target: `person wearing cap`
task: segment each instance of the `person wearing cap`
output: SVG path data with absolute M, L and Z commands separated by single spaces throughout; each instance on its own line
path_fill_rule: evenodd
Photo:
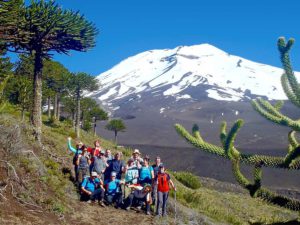
M 83 145 L 81 149 L 82 152 L 78 154 L 77 161 L 76 159 L 76 164 L 78 167 L 78 180 L 79 184 L 81 184 L 83 180 L 89 173 L 89 166 L 91 162 L 89 153 L 87 151 L 87 146 Z
M 139 171 L 139 182 L 141 185 L 148 184 L 152 185 L 152 181 L 154 178 L 154 174 L 153 167 L 149 165 L 150 158 L 148 157 L 150 156 L 145 156 L 143 160 L 142 166 Z
M 156 215 L 161 216 L 165 216 L 167 215 L 166 212 L 167 203 L 170 187 L 171 186 L 175 192 L 176 190 L 176 189 L 169 175 L 165 172 L 165 168 L 163 164 L 160 164 L 159 167 L 160 170 L 159 171 L 155 180 L 156 180 L 157 184 L 157 200 Z
M 123 160 L 121 160 L 122 154 L 121 152 L 117 152 L 115 155 L 114 159 L 112 160 L 107 168 L 106 173 L 105 179 L 109 179 L 109 175 L 113 172 L 116 172 L 116 177 L 117 179 L 121 179 L 121 176 L 122 174 L 125 170 L 125 165 Z
M 105 198 L 108 204 L 110 205 L 114 203 L 115 203 L 115 207 L 118 208 L 121 206 L 123 200 L 122 196 L 122 192 L 119 185 L 124 184 L 124 181 L 122 181 L 116 178 L 117 174 L 116 172 L 112 172 L 109 180 L 107 180 L 104 182 L 106 190 L 105 194 Z
M 133 151 L 131 159 L 133 160 L 133 165 L 139 169 L 140 169 L 143 162 L 143 159 L 141 158 L 141 154 L 139 150 L 140 149 L 134 149 L 134 151 Z
M 67 144 L 68 148 L 71 152 L 75 153 L 73 158 L 73 162 L 75 177 L 75 181 L 77 184 L 79 177 L 79 172 L 78 165 L 76 163 L 79 153 L 81 153 L 81 149 L 83 145 L 83 143 L 79 141 L 78 143 L 77 141 L 76 148 L 74 148 L 71 144 L 72 137 L 68 137 L 68 141 Z
M 105 206 L 103 202 L 105 190 L 103 186 L 103 184 L 102 180 L 98 178 L 98 173 L 93 171 L 90 177 L 86 177 L 83 181 L 81 185 L 81 187 L 82 199 L 86 199 L 89 201 L 93 201 L 98 200 L 100 206 L 104 207 Z
M 160 169 L 159 168 L 160 164 L 162 163 L 161 160 L 160 156 L 157 156 L 155 160 L 155 164 L 152 165 L 152 166 L 154 173 L 154 178 L 157 178 L 157 175 Z M 154 205 L 156 204 L 157 190 L 157 183 L 155 179 L 153 179 L 152 188 L 152 204 Z
M 94 171 L 98 173 L 102 180 L 104 180 L 104 174 L 107 166 L 105 156 L 105 152 L 106 151 L 102 150 L 98 153 L 100 154 L 96 156 L 94 156 L 94 161 L 92 169 L 92 171 Z
M 140 186 L 133 185 L 129 185 L 129 186 L 133 191 L 128 197 L 125 202 L 126 211 L 127 210 L 128 210 L 133 206 L 137 206 L 137 207 L 139 210 L 144 203 L 145 203 L 146 209 L 146 214 L 149 215 L 150 215 L 151 194 L 151 189 L 152 191 L 151 185 L 147 184 L 144 187 Z

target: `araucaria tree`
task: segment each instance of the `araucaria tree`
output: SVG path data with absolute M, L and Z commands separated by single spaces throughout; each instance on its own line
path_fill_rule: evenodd
M 115 144 L 117 144 L 117 135 L 119 131 L 125 131 L 126 127 L 122 120 L 120 119 L 112 119 L 114 120 L 110 120 L 108 124 L 107 124 L 105 128 L 111 131 L 114 131 L 115 137 Z
M 274 204 L 297 211 L 300 211 L 300 201 L 277 194 L 261 186 L 262 174 L 262 167 L 269 167 L 281 169 L 300 170 L 300 145 L 295 136 L 296 133 L 300 131 L 300 121 L 297 119 L 293 119 L 283 114 L 280 111 L 283 105 L 283 101 L 278 101 L 275 105 L 269 102 L 260 98 L 251 101 L 254 109 L 267 119 L 277 124 L 290 128 L 291 130 L 287 135 L 289 143 L 286 155 L 281 157 L 270 156 L 254 154 L 243 154 L 233 145 L 238 132 L 243 124 L 243 120 L 240 119 L 235 122 L 228 133 L 226 129 L 226 122 L 221 123 L 221 132 L 220 136 L 221 142 L 221 147 L 207 142 L 201 137 L 198 126 L 195 124 L 191 135 L 185 128 L 178 124 L 175 125 L 177 132 L 191 144 L 202 150 L 231 160 L 234 177 L 239 184 L 249 191 L 251 196 L 260 198 Z M 300 107 L 300 86 L 293 72 L 289 57 L 289 52 L 295 40 L 291 39 L 286 43 L 285 38 L 279 38 L 278 43 L 278 47 L 282 64 L 283 64 L 284 72 L 281 79 L 283 89 L 290 101 L 295 105 Z M 242 173 L 240 169 L 240 162 L 254 166 L 253 178 L 253 182 L 247 179 Z
M 80 101 L 82 97 L 83 92 L 86 91 L 94 91 L 98 89 L 99 87 L 97 80 L 95 77 L 85 73 L 81 72 L 79 73 L 73 74 L 69 84 L 68 84 L 71 90 L 72 90 L 73 96 L 75 96 L 76 102 L 76 113 L 75 126 L 75 130 L 77 138 L 81 137 L 80 136 L 80 120 L 81 112 Z
M 46 0 L 36 1 L 33 0 L 29 6 L 25 6 L 24 1 L 20 0 L 0 0 L 0 46 L 10 51 L 18 53 L 26 53 L 34 56 L 34 68 L 33 87 L 34 91 L 31 122 L 34 127 L 36 140 L 40 140 L 41 136 L 41 128 L 42 124 L 41 115 L 42 89 L 42 81 L 43 59 L 51 57 L 51 52 L 63 53 L 68 54 L 70 50 L 81 51 L 86 51 L 95 46 L 95 38 L 97 34 L 97 30 L 93 24 L 88 21 L 81 15 L 77 12 L 63 9 L 53 1 L 44 1 Z

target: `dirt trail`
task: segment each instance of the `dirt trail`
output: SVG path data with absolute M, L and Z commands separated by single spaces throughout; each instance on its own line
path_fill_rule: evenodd
M 131 211 L 127 211 L 120 209 L 116 209 L 112 207 L 107 207 L 103 208 L 96 204 L 90 204 L 83 202 L 77 202 L 77 205 L 73 208 L 74 212 L 66 213 L 63 217 L 48 212 L 44 210 L 35 209 L 32 207 L 23 206 L 19 203 L 12 199 L 10 199 L 9 202 L 2 202 L 0 205 L 0 224 L 15 225 L 19 224 L 26 225 L 35 225 L 39 224 L 55 225 L 60 224 L 85 225 L 89 224 L 106 225 L 108 224 L 113 225 L 129 225 L 133 224 L 138 225 L 154 225 L 153 216 L 147 216 L 141 212 L 139 213 L 132 210 Z

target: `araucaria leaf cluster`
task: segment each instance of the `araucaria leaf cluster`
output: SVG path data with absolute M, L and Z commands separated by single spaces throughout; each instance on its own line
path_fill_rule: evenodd
M 233 145 L 238 132 L 243 124 L 243 120 L 238 119 L 227 133 L 227 122 L 222 122 L 220 131 L 221 147 L 204 141 L 200 134 L 198 125 L 194 125 L 191 135 L 182 125 L 174 124 L 179 135 L 186 139 L 189 143 L 202 150 L 231 160 L 233 173 L 236 180 L 241 186 L 248 190 L 251 196 L 260 198 L 274 204 L 300 212 L 300 201 L 277 194 L 261 186 L 262 172 L 262 167 L 269 167 L 281 169 L 300 170 L 300 146 L 296 138 L 295 134 L 300 131 L 300 121 L 289 117 L 280 111 L 283 106 L 284 101 L 279 101 L 275 104 L 271 104 L 269 101 L 259 98 L 252 101 L 253 108 L 260 114 L 267 119 L 273 122 L 283 126 L 289 127 L 291 130 L 287 135 L 289 142 L 286 155 L 281 157 L 270 156 L 255 154 L 244 154 Z M 294 42 L 293 38 L 286 42 L 284 38 L 279 38 L 278 43 L 278 48 L 284 72 L 281 78 L 282 86 L 286 95 L 291 102 L 298 107 L 300 107 L 300 86 L 294 74 L 290 61 L 289 52 Z M 252 182 L 244 176 L 240 169 L 240 163 L 253 165 L 253 180 Z

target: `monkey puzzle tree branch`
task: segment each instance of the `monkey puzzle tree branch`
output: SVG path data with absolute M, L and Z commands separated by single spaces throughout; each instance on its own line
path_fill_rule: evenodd
M 240 153 L 240 159 L 241 163 L 249 164 L 250 165 L 255 165 L 262 162 L 264 167 L 282 168 L 287 169 L 299 170 L 300 168 L 300 163 L 294 163 L 290 165 L 287 165 L 285 161 L 285 157 L 279 157 L 263 155 L 253 154 L 246 154 Z M 178 124 L 175 124 L 175 128 L 178 134 L 184 138 L 185 140 L 194 146 L 206 152 L 220 156 L 229 159 L 229 158 L 225 151 L 223 147 L 220 147 L 209 143 L 204 141 L 200 141 L 192 135 L 182 126 Z

